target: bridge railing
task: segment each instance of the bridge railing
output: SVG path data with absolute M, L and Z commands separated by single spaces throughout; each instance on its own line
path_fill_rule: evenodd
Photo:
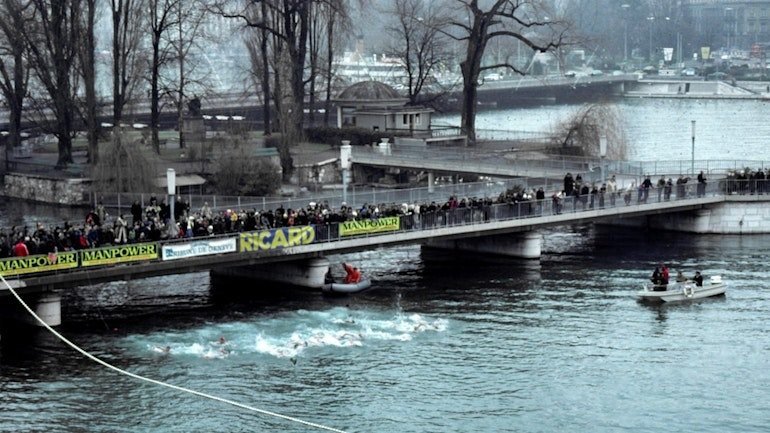
M 191 250 L 193 256 L 255 252 L 268 256 L 285 254 L 280 250 L 284 248 L 321 242 L 334 242 L 362 236 L 369 237 L 389 234 L 486 223 L 564 214 L 577 214 L 595 210 L 622 207 L 634 207 L 639 210 L 652 203 L 682 200 L 683 204 L 689 199 L 733 193 L 766 192 L 770 184 L 720 181 L 706 184 L 681 184 L 659 189 L 628 189 L 614 193 L 596 192 L 579 196 L 562 196 L 557 194 L 542 200 L 533 200 L 525 197 L 519 200 L 510 197 L 506 202 L 483 201 L 474 203 L 460 203 L 456 208 L 445 203 L 421 205 L 419 211 L 407 208 L 394 215 L 380 217 L 381 225 L 376 217 L 335 223 L 325 223 L 300 226 L 256 229 L 251 231 L 233 231 L 216 237 L 202 236 L 179 239 L 168 239 L 157 242 L 107 246 L 101 248 L 72 250 L 32 256 L 0 259 L 0 273 L 6 276 L 86 271 L 98 267 L 139 264 L 169 259 L 164 251 L 165 245 L 181 254 L 189 254 Z M 196 247 L 184 243 L 199 242 Z

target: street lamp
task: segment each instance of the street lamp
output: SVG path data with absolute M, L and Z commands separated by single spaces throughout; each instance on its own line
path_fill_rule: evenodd
M 646 18 L 649 22 L 649 61 L 652 62 L 653 55 L 652 42 L 652 32 L 653 22 L 656 18 L 653 16 L 649 16 Z
M 623 8 L 624 18 L 623 16 L 624 22 L 624 65 L 627 64 L 628 56 L 627 57 L 628 45 L 628 37 L 627 39 L 628 31 L 628 21 L 627 12 L 631 5 L 625 3 L 621 5 L 622 10 Z
M 169 197 L 170 213 L 168 231 L 170 237 L 175 238 L 177 234 L 175 218 L 175 203 L 176 181 L 176 174 L 174 168 L 167 168 L 167 192 Z
M 724 17 L 728 25 L 727 38 L 727 47 L 728 51 L 734 46 L 738 45 L 737 41 L 738 37 L 737 32 L 737 11 L 733 7 L 728 6 L 724 10 L 732 15 L 728 21 L 727 17 Z M 731 35 L 732 37 L 732 45 L 731 44 Z
M 692 143 L 691 152 L 691 174 L 694 175 L 694 165 L 695 143 L 695 133 L 696 121 L 692 119 L 691 124 L 692 128 L 691 129 L 692 133 L 691 134 Z

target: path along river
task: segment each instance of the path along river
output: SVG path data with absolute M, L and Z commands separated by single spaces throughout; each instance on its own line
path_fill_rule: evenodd
M 251 283 L 211 280 L 203 273 L 84 287 L 67 294 L 63 333 L 86 349 L 132 372 L 352 432 L 682 432 L 768 431 L 770 340 L 767 258 L 770 254 L 770 236 L 701 236 L 576 225 L 544 232 L 544 255 L 540 261 L 505 260 L 474 256 L 454 257 L 413 247 L 402 247 L 331 258 L 356 262 L 375 280 L 375 289 L 357 296 L 329 300 L 316 293 L 270 291 Z M 314 429 L 122 377 L 86 360 L 42 330 L 4 329 L 0 350 L 0 432 L 306 432 Z M 727 123 L 713 128 L 714 138 L 703 128 L 703 158 L 721 158 L 730 145 L 735 158 L 762 157 L 768 128 L 761 103 L 643 100 L 621 102 L 639 159 L 679 157 L 669 143 L 688 140 L 691 117 L 704 124 L 712 117 Z M 727 297 L 655 308 L 638 304 L 631 295 L 663 259 L 675 270 L 722 275 L 729 283 Z M 548 107 L 480 114 L 480 125 L 492 116 L 532 120 L 529 131 L 566 107 Z

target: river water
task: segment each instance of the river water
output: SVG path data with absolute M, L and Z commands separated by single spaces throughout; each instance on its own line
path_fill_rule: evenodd
M 546 231 L 541 261 L 519 261 L 480 256 L 454 257 L 415 246 L 392 248 L 329 258 L 355 262 L 376 281 L 373 290 L 346 298 L 328 298 L 316 293 L 286 291 L 241 281 L 213 279 L 200 273 L 78 288 L 66 294 L 62 333 L 87 350 L 131 372 L 350 432 L 596 432 L 767 431 L 767 372 L 770 367 L 770 341 L 764 321 L 770 311 L 766 265 L 770 250 L 770 236 L 721 236 L 662 233 L 589 226 L 568 226 Z M 44 331 L 5 327 L 0 344 L 0 431 L 49 432 L 308 432 L 313 428 L 127 378 L 83 358 Z M 665 260 L 672 269 L 723 276 L 728 282 L 728 296 L 680 305 L 644 306 L 631 296 L 658 262 Z M 566 108 L 544 107 L 480 115 L 523 118 Z M 762 143 L 765 125 L 743 123 L 746 143 Z M 651 131 L 645 142 L 651 152 L 667 153 L 667 137 Z M 755 103 L 738 102 L 733 110 L 755 115 Z M 650 100 L 645 119 L 660 110 L 660 101 Z M 644 101 L 631 101 L 629 110 L 643 111 Z M 703 105 L 694 101 L 693 113 L 702 113 Z M 681 114 L 671 104 L 668 119 Z M 663 123 L 655 131 L 674 132 Z

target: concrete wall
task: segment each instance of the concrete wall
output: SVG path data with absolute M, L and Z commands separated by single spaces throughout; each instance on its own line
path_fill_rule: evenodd
M 89 194 L 91 183 L 90 179 L 59 179 L 42 176 L 12 173 L 7 173 L 4 178 L 3 194 L 8 197 L 64 205 L 82 205 L 89 204 Z
M 745 198 L 730 196 L 726 202 L 712 205 L 705 209 L 683 212 L 613 220 L 608 224 L 618 226 L 643 227 L 655 230 L 665 230 L 695 233 L 726 234 L 765 234 L 770 233 L 770 197 L 767 201 L 761 200 L 762 196 L 754 196 L 752 200 Z

